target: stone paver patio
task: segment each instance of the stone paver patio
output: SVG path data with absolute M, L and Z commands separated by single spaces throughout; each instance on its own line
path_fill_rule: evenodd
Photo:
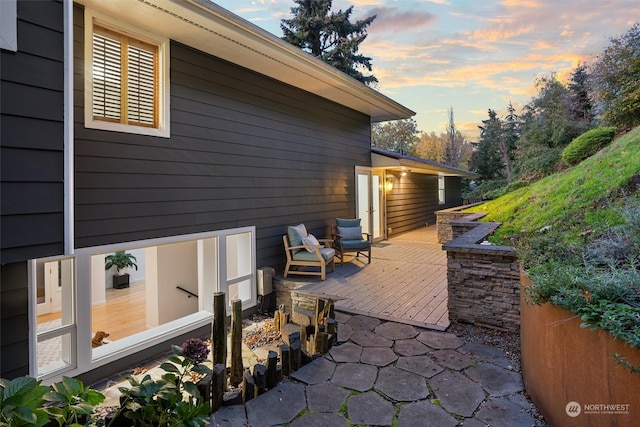
M 231 427 L 300 426 L 305 427 L 363 425 L 391 426 L 396 419 L 398 427 L 433 426 L 482 426 L 507 427 L 536 425 L 536 420 L 530 413 L 531 406 L 526 398 L 520 373 L 509 369 L 509 362 L 500 349 L 480 344 L 464 344 L 454 335 L 445 332 L 427 331 L 400 323 L 382 321 L 364 316 L 335 313 L 339 324 L 339 345 L 333 347 L 328 354 L 315 360 L 294 373 L 273 389 L 242 405 L 223 407 L 212 416 L 211 426 Z

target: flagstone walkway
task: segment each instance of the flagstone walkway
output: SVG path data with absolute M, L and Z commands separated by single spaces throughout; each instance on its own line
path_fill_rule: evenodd
M 434 426 L 491 426 L 495 427 L 532 426 L 545 426 L 543 422 L 532 416 L 535 410 L 526 397 L 520 373 L 514 370 L 510 361 L 500 349 L 482 344 L 464 343 L 453 334 L 423 329 L 405 324 L 383 321 L 376 318 L 337 312 L 339 345 L 333 347 L 328 354 L 301 368 L 274 388 L 243 405 L 224 406 L 213 414 L 210 426 L 231 427 L 241 426 L 262 427 L 270 426 L 317 427 L 360 425 L 390 426 L 397 420 L 397 427 Z

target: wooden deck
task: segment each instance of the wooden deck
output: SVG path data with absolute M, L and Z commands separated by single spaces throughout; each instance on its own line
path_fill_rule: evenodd
M 372 264 L 366 264 L 366 258 L 348 258 L 344 265 L 336 264 L 336 272 L 329 272 L 325 281 L 304 278 L 300 276 L 290 275 L 287 280 L 298 280 L 310 283 L 301 289 L 309 291 L 334 295 L 344 298 L 335 303 L 336 310 L 354 314 L 360 314 L 431 329 L 443 330 L 448 327 L 446 253 L 437 242 L 435 225 L 411 231 L 377 244 L 372 249 Z

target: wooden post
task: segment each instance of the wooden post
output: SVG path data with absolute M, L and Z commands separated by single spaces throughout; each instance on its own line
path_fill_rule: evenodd
M 318 353 L 323 354 L 324 354 L 328 352 L 328 334 L 325 332 L 317 332 L 315 335 L 315 353 L 312 354 Z
M 255 364 L 254 369 L 253 376 L 255 381 L 256 387 L 260 393 L 264 392 L 266 388 L 266 367 L 262 364 Z
M 289 321 L 289 315 L 288 313 L 284 311 L 284 306 L 281 307 L 283 308 L 279 311 L 280 321 L 280 328 L 281 326 L 280 332 L 282 332 Z
M 278 354 L 274 351 L 270 350 L 268 351 L 267 366 L 267 373 L 266 378 L 267 388 L 271 389 L 276 386 L 277 382 L 277 366 Z
M 274 315 L 274 329 L 277 331 L 282 331 L 282 327 L 280 324 L 280 319 L 279 310 L 275 310 Z
M 328 318 L 327 320 L 326 331 L 329 335 L 330 340 L 329 341 L 329 348 L 338 343 L 337 342 L 338 326 L 338 322 L 333 318 Z
M 300 368 L 301 354 L 301 345 L 300 341 L 295 341 L 290 344 L 291 356 L 291 371 L 293 372 L 299 369 Z
M 279 346 L 280 352 L 280 356 L 283 376 L 289 376 L 291 372 L 290 348 L 288 345 L 284 344 Z
M 248 370 L 243 373 L 243 386 L 242 390 L 243 396 L 243 404 L 250 400 L 257 396 L 257 389 L 254 377 L 250 373 Z
M 242 382 L 243 372 L 242 349 L 242 300 L 238 299 L 234 299 L 231 303 L 232 314 L 231 321 L 231 361 L 230 384 L 236 386 Z
M 211 407 L 213 412 L 217 411 L 221 407 L 224 398 L 224 394 L 226 387 L 226 367 L 222 364 L 215 364 L 212 373 Z
M 300 326 L 300 338 L 301 348 L 304 348 L 306 352 L 308 347 L 307 327 L 305 326 Z
M 226 315 L 226 295 L 222 292 L 214 292 L 213 311 L 212 336 L 211 340 L 212 344 L 213 365 L 222 364 L 226 371 L 227 353 L 227 338 Z

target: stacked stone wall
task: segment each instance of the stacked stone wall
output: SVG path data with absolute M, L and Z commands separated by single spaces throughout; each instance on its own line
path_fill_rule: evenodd
M 455 251 L 447 251 L 448 307 L 450 319 L 489 327 L 504 330 L 518 331 L 520 322 L 520 291 L 519 266 L 517 257 L 509 255 Z
M 454 236 L 454 231 L 451 225 L 451 222 L 466 217 L 470 217 L 474 220 L 486 215 L 486 213 L 475 213 L 463 212 L 463 210 L 476 204 L 471 204 L 469 205 L 461 206 L 453 208 L 436 211 L 436 222 L 438 242 L 444 244 L 459 236 Z
M 520 268 L 516 250 L 510 246 L 487 245 L 481 244 L 499 225 L 494 223 L 479 223 L 465 219 L 450 222 L 454 236 L 459 236 L 442 246 L 447 253 L 448 307 L 450 319 L 489 327 L 501 330 L 519 331 L 520 319 Z
M 276 296 L 276 306 L 284 305 L 285 312 L 291 313 L 293 308 L 292 301 L 292 293 L 297 289 L 308 284 L 309 283 L 297 281 L 299 282 L 286 279 L 287 278 L 278 277 L 274 279 L 274 284 Z

